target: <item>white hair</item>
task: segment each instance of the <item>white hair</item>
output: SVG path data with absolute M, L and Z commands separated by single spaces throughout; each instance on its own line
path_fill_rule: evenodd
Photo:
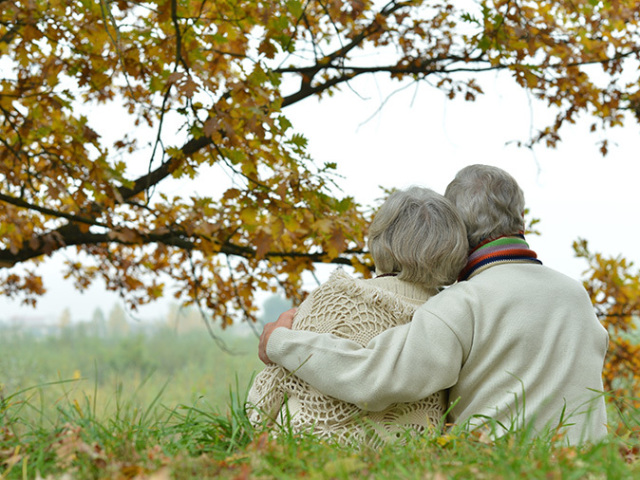
M 523 193 L 516 181 L 510 174 L 499 168 L 480 164 L 468 166 L 459 171 L 454 179 L 448 186 L 445 192 L 445 197 L 453 203 L 462 217 L 466 227 L 470 247 L 474 248 L 484 241 L 507 235 L 517 234 L 524 229 L 524 222 L 523 217 L 525 202 Z
M 393 192 L 381 206 L 370 226 L 368 244 L 375 263 L 377 274 L 396 273 L 399 279 L 410 282 L 423 284 L 428 287 L 436 287 L 453 283 L 466 263 L 468 251 L 468 246 L 464 224 L 456 209 L 446 198 L 429 189 L 418 187 L 413 187 Z

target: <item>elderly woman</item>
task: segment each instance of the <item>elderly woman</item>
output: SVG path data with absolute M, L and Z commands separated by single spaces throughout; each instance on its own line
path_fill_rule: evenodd
M 328 281 L 310 294 L 297 311 L 293 328 L 331 334 L 356 341 L 364 346 L 374 337 L 388 328 L 409 322 L 415 310 L 443 286 L 453 283 L 466 262 L 468 246 L 465 227 L 456 210 L 448 200 L 429 189 L 414 187 L 392 193 L 378 211 L 369 229 L 369 248 L 376 267 L 376 277 L 368 280 L 354 279 L 341 270 L 334 272 Z M 290 426 L 293 431 L 311 432 L 321 438 L 331 437 L 340 442 L 376 445 L 394 438 L 407 430 L 423 432 L 441 425 L 447 399 L 444 391 L 412 403 L 397 403 L 380 412 L 369 412 L 321 393 L 279 365 L 269 365 L 257 375 L 248 396 L 247 405 L 251 421 L 255 424 L 271 421 Z

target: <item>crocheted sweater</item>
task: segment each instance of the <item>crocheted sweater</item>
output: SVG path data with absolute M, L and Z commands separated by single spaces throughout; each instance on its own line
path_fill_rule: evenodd
M 323 394 L 281 366 L 269 365 L 257 375 L 248 395 L 247 406 L 250 420 L 256 425 L 268 419 L 282 425 L 289 425 L 294 432 L 307 431 L 321 438 L 330 437 L 342 443 L 360 443 L 376 446 L 401 436 L 407 431 L 423 432 L 437 426 L 441 422 L 447 400 L 445 392 L 438 392 L 419 401 L 408 403 L 396 403 L 381 411 L 367 412 L 354 405 Z M 380 277 L 369 280 L 355 280 L 341 270 L 336 270 L 329 280 L 317 289 L 302 303 L 295 316 L 293 329 L 333 334 L 339 337 L 352 340 L 364 346 L 374 337 L 391 327 L 409 322 L 417 308 L 436 292 L 392 277 Z

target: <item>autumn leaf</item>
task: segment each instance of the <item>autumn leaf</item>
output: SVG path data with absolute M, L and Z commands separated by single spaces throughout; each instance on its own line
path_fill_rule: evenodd
M 265 257 L 265 256 L 269 251 L 274 241 L 273 237 L 268 233 L 261 229 L 257 234 L 255 238 L 256 252 L 256 258 L 260 259 Z
M 124 228 L 116 230 L 110 232 L 109 235 L 110 238 L 124 243 L 136 243 L 141 241 L 139 233 L 129 228 Z
M 640 408 L 640 344 L 628 337 L 636 333 L 636 319 L 640 312 L 640 272 L 633 269 L 633 263 L 622 257 L 614 257 L 608 258 L 598 253 L 591 253 L 587 240 L 581 239 L 573 244 L 575 255 L 588 261 L 588 269 L 584 272 L 585 278 L 583 283 L 594 305 L 597 314 L 609 334 L 609 346 L 603 372 L 604 390 L 612 394 L 605 397 L 611 402 L 615 402 L 618 408 L 622 410 L 628 408 L 628 404 L 621 403 L 621 399 L 629 399 L 632 406 Z
M 327 243 L 327 253 L 331 258 L 335 258 L 339 256 L 346 248 L 347 242 L 343 231 L 339 228 L 335 228 L 332 232 L 330 237 Z
M 309 139 L 286 115 L 288 107 L 334 94 L 362 75 L 385 75 L 395 80 L 430 84 L 449 97 L 474 101 L 484 92 L 480 83 L 489 71 L 510 76 L 515 84 L 549 106 L 550 120 L 517 144 L 528 147 L 538 144 L 554 147 L 561 141 L 564 127 L 580 117 L 592 117 L 602 156 L 609 152 L 608 131 L 637 120 L 640 83 L 622 83 L 622 71 L 639 59 L 638 19 L 633 8 L 620 8 L 619 2 L 560 2 L 537 0 L 524 4 L 502 0 L 459 5 L 455 2 L 300 2 L 244 1 L 240 12 L 237 2 L 158 2 L 147 8 L 137 2 L 104 2 L 69 13 L 68 2 L 10 2 L 11 8 L 0 9 L 0 53 L 3 69 L 0 90 L 0 270 L 0 292 L 33 304 L 45 287 L 21 268 L 63 250 L 84 260 L 69 267 L 69 278 L 81 289 L 99 280 L 124 297 L 131 309 L 158 298 L 162 276 L 174 282 L 180 302 L 197 303 L 226 326 L 235 319 L 237 310 L 251 320 L 256 309 L 252 297 L 266 285 L 300 299 L 301 274 L 323 260 L 353 266 L 364 275 L 372 266 L 364 248 L 368 211 L 333 187 L 337 165 L 316 163 L 308 154 Z

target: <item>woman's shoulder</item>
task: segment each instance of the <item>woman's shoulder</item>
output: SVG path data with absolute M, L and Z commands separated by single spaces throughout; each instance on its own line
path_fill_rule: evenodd
M 344 269 L 340 268 L 332 272 L 327 281 L 320 286 L 313 292 L 313 296 L 324 295 L 330 292 L 340 292 L 351 297 L 365 297 L 374 296 L 378 298 L 393 298 L 397 301 L 407 302 L 418 305 L 423 303 L 429 298 L 438 292 L 432 288 L 422 285 L 401 280 L 396 276 L 380 276 L 368 279 L 356 278 L 349 275 Z
M 389 292 L 390 294 L 404 298 L 414 303 L 423 303 L 429 298 L 437 293 L 437 290 L 429 286 L 400 280 L 397 276 L 379 276 L 368 280 L 365 280 L 371 288 L 377 288 Z

